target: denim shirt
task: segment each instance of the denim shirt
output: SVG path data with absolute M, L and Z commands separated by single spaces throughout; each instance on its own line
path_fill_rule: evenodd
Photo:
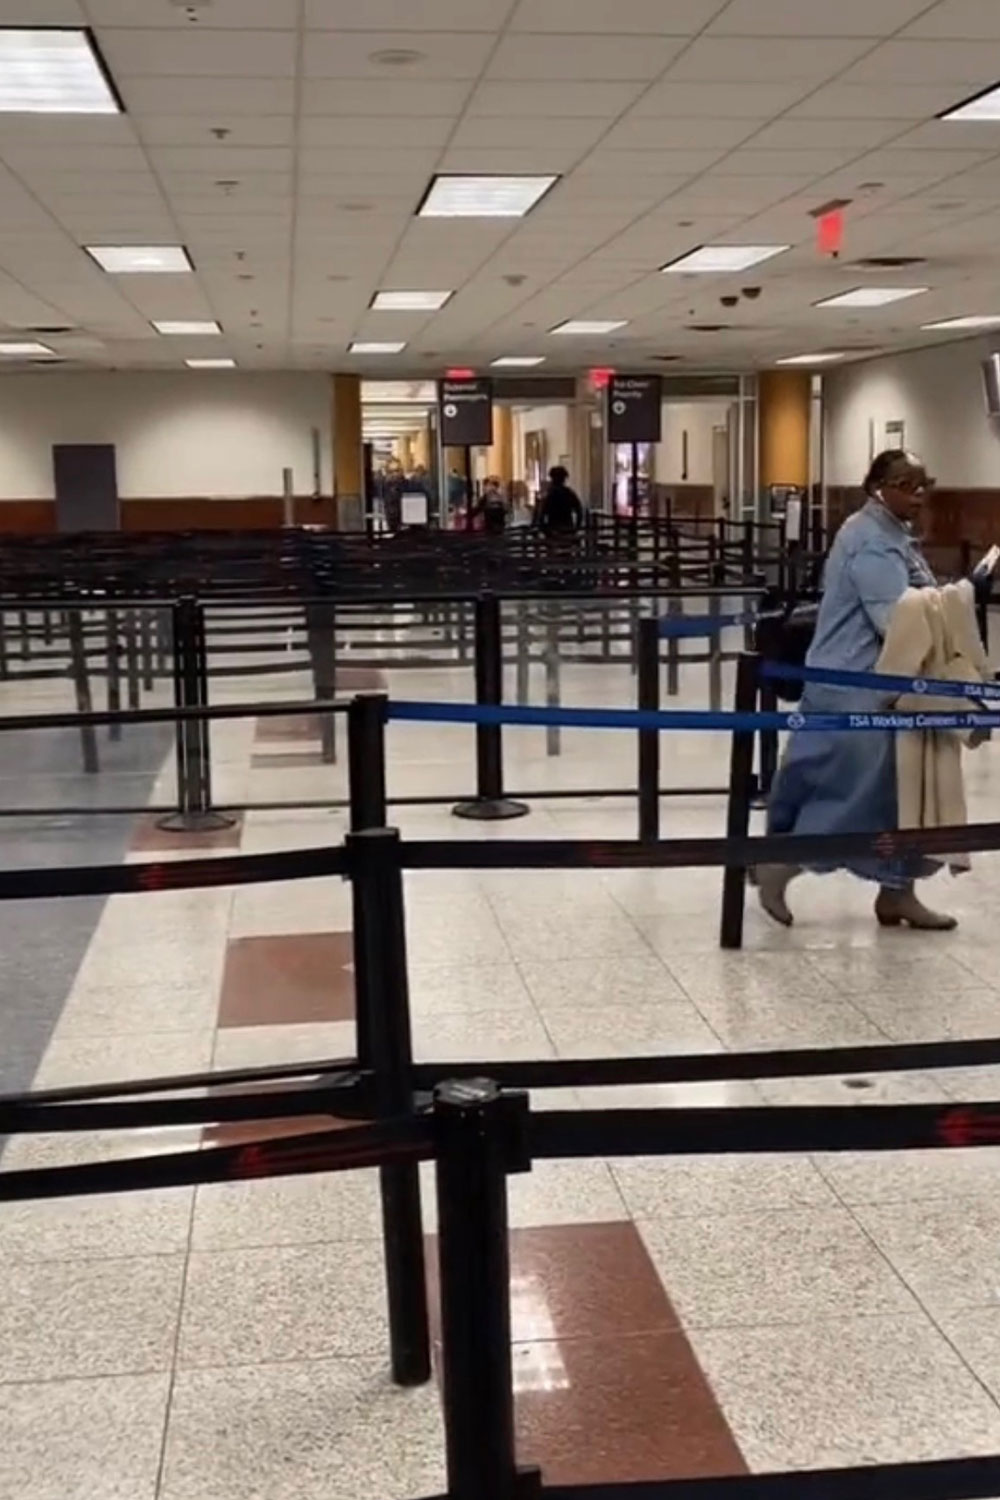
M 880 653 L 892 609 L 907 588 L 934 586 L 934 577 L 910 528 L 892 515 L 880 501 L 871 498 L 862 509 L 846 521 L 837 534 L 826 564 L 823 595 L 807 666 L 862 672 L 872 671 Z

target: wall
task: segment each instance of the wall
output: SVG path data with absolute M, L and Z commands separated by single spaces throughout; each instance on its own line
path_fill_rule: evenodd
M 987 339 L 975 339 L 844 367 L 826 377 L 826 469 L 833 514 L 841 513 L 857 502 L 871 456 L 873 437 L 876 450 L 885 446 L 885 424 L 903 420 L 906 446 L 918 452 L 939 484 L 930 508 L 930 540 L 951 547 L 964 538 L 974 542 L 991 542 L 1000 530 L 1000 421 L 986 415 L 981 376 L 981 362 L 994 345 Z
M 716 511 L 713 441 L 714 429 L 728 425 L 730 402 L 705 400 L 688 402 L 664 401 L 662 412 L 662 440 L 655 450 L 655 512 L 666 514 L 666 503 L 669 498 L 672 514 L 710 516 Z M 686 468 L 684 461 L 684 431 L 688 434 Z
M 566 460 L 572 468 L 571 411 L 569 405 L 553 405 L 549 406 L 515 407 L 513 413 L 512 430 L 513 436 L 513 479 L 524 480 L 526 476 L 525 449 L 525 433 L 544 432 L 546 439 L 545 471 Z
M 52 522 L 54 494 L 51 449 L 57 443 L 113 443 L 117 452 L 118 485 L 125 529 L 280 524 L 283 468 L 293 468 L 300 518 L 325 519 L 309 499 L 313 486 L 312 428 L 322 433 L 322 491 L 330 494 L 331 381 L 325 374 L 212 372 L 67 374 L 47 371 L 34 375 L 10 375 L 0 379 L 0 530 L 48 529 Z
M 674 487 L 686 483 L 702 486 L 713 484 L 713 431 L 715 427 L 726 427 L 729 415 L 730 402 L 701 401 L 687 403 L 667 402 L 663 403 L 662 424 L 663 441 L 657 446 L 655 462 L 657 483 Z M 683 432 L 688 432 L 688 462 L 685 476 L 683 458 Z

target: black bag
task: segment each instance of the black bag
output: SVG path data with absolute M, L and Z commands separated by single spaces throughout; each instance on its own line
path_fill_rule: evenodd
M 814 635 L 819 606 L 818 602 L 800 600 L 796 595 L 784 600 L 774 594 L 764 596 L 754 630 L 754 647 L 764 661 L 798 667 L 803 667 Z M 767 679 L 779 701 L 793 704 L 801 701 L 804 685 L 800 679 L 779 677 Z

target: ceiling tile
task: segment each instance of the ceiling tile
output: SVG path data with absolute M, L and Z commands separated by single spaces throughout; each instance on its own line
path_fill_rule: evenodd
M 147 116 L 138 122 L 141 139 L 145 146 L 213 146 L 224 150 L 293 145 L 295 137 L 295 122 L 291 115 L 265 115 L 257 117 L 235 116 L 210 121 L 200 115 L 185 116 L 181 115 Z M 221 143 L 213 132 L 220 129 L 226 131 L 225 144 Z
M 405 173 L 420 178 L 423 187 L 440 158 L 440 152 L 434 147 L 419 149 L 393 149 L 389 147 L 366 149 L 348 145 L 326 145 L 322 146 L 303 146 L 299 153 L 299 167 L 304 173 L 361 176 L 371 173 L 377 177 L 386 173 L 398 175 Z
M 572 36 L 585 33 L 593 33 L 619 36 L 630 33 L 646 34 L 650 36 L 693 36 L 724 8 L 726 0 L 670 0 L 666 8 L 663 0 L 521 0 L 511 24 L 513 30 L 531 32 L 557 32 Z
M 952 84 L 959 88 L 973 89 L 990 85 L 1000 76 L 1000 43 L 993 46 L 972 41 L 945 41 L 895 40 L 883 43 L 854 65 L 844 76 L 844 83 L 895 85 Z
M 149 159 L 158 170 L 165 173 L 189 171 L 210 174 L 215 178 L 241 177 L 244 173 L 256 171 L 274 171 L 291 172 L 293 165 L 293 151 L 289 148 L 224 146 L 212 141 L 200 147 L 173 146 L 149 148 Z
M 709 34 L 780 37 L 799 36 L 877 38 L 888 36 L 925 10 L 929 0 L 837 0 L 836 4 L 809 5 L 806 0 L 731 0 L 729 4 L 709 29 Z
M 413 116 L 450 114 L 456 117 L 465 105 L 470 93 L 470 83 L 416 80 L 412 82 L 396 81 L 391 87 L 383 89 L 373 88 L 371 82 L 360 80 L 339 80 L 334 87 L 331 82 L 317 79 L 306 79 L 303 89 L 303 111 L 306 115 L 349 116 L 407 119 Z
M 504 25 L 511 6 L 511 0 L 420 0 L 419 7 L 411 0 L 365 0 L 362 8 L 356 0 L 305 0 L 306 26 L 339 30 L 390 30 L 417 29 L 429 31 L 497 31 Z
M 557 36 L 509 35 L 500 44 L 493 56 L 487 75 L 490 80 L 535 80 L 542 82 L 564 79 L 580 81 L 651 80 L 658 77 L 674 60 L 686 44 L 683 38 L 573 35 L 572 39 Z
M 723 150 L 735 147 L 755 133 L 759 127 L 756 120 L 712 118 L 689 118 L 685 119 L 646 117 L 633 113 L 611 128 L 602 142 L 602 146 L 611 149 L 671 150 L 680 147 L 687 149 Z
M 954 102 L 954 86 L 947 84 L 932 86 L 913 83 L 905 84 L 849 83 L 838 80 L 818 90 L 791 109 L 791 117 L 806 116 L 837 120 L 848 118 L 872 120 L 895 120 L 914 123 L 928 120 Z
M 1000 39 L 1000 9 L 994 0 L 943 0 L 930 11 L 913 22 L 903 35 L 909 37 L 935 39 L 941 38 L 981 40 Z
M 671 71 L 667 86 L 675 80 L 684 82 L 741 83 L 751 74 L 756 82 L 782 84 L 788 81 L 821 81 L 837 74 L 870 50 L 870 42 L 862 39 L 816 39 L 785 36 L 769 40 L 767 47 L 756 46 L 736 37 L 702 37 L 695 41 L 682 55 Z
M 592 82 L 582 89 L 578 83 L 556 81 L 541 88 L 537 84 L 485 82 L 475 91 L 469 105 L 469 114 L 473 117 L 528 115 L 544 119 L 550 117 L 613 118 L 629 107 L 643 90 L 641 82 Z
M 593 180 L 595 188 L 602 186 L 608 177 L 637 182 L 666 178 L 681 180 L 710 168 L 725 157 L 726 153 L 720 150 L 709 151 L 696 149 L 669 149 L 657 152 L 601 149 L 590 154 L 574 173 L 574 181 Z
M 195 30 L 105 29 L 100 32 L 101 47 L 112 72 L 119 83 L 132 77 L 160 77 L 171 75 L 184 77 L 292 78 L 296 64 L 296 39 L 293 33 L 241 30 L 237 32 L 199 28 Z
M 634 109 L 634 117 L 731 119 L 767 121 L 794 105 L 810 91 L 807 81 L 759 83 L 746 81 L 711 84 L 678 81 L 672 76 L 646 92 Z
M 849 118 L 812 120 L 800 118 L 784 118 L 764 126 L 754 138 L 751 144 L 754 149 L 810 149 L 837 148 L 861 152 L 879 145 L 898 136 L 901 126 L 892 121 L 870 120 Z M 953 136 L 948 144 L 954 145 Z
M 293 115 L 295 110 L 295 87 L 292 79 L 262 78 L 247 80 L 229 77 L 137 77 L 117 80 L 128 110 L 137 115 L 161 116 L 181 112 L 189 116 L 209 116 L 212 124 L 225 123 L 230 115 Z
M 305 118 L 300 123 L 299 139 L 304 149 L 331 147 L 346 150 L 399 149 L 400 127 L 398 119 L 392 116 L 366 116 L 357 118 L 330 115 Z M 447 143 L 455 127 L 454 116 L 413 116 L 408 119 L 405 127 L 406 149 L 441 148 Z
M 168 27 L 198 35 L 215 28 L 295 30 L 298 22 L 299 0 L 210 0 L 211 9 L 205 12 L 205 19 L 192 22 L 185 7 L 159 4 L 144 9 L 140 0 L 86 0 L 91 23 L 98 27 L 145 28 Z
M 543 143 L 531 148 L 494 148 L 480 147 L 473 149 L 454 148 L 448 151 L 440 158 L 437 169 L 444 173 L 476 175 L 487 174 L 529 175 L 534 174 L 558 175 L 570 171 L 581 157 L 581 148 L 572 146 L 554 147 L 543 139 Z
M 319 33 L 310 39 L 304 53 L 304 76 L 312 78 L 372 79 L 391 91 L 399 84 L 418 79 L 454 80 L 478 78 L 490 55 L 495 39 L 484 33 L 429 34 L 408 32 L 383 32 Z M 373 55 L 385 50 L 420 52 L 420 56 L 404 69 L 375 60 Z
M 547 148 L 574 148 L 579 157 L 605 135 L 607 128 L 606 120 L 544 118 L 530 116 L 467 118 L 460 121 L 450 142 L 452 149 L 505 148 L 534 148 L 542 144 Z

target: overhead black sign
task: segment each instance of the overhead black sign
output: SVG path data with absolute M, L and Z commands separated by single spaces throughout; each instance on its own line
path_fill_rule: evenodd
M 612 444 L 657 443 L 661 441 L 662 425 L 662 384 L 660 375 L 614 375 L 608 384 L 608 442 Z
M 443 379 L 439 386 L 440 432 L 442 445 L 446 447 L 491 447 L 493 440 L 493 397 L 492 380 L 483 378 Z

